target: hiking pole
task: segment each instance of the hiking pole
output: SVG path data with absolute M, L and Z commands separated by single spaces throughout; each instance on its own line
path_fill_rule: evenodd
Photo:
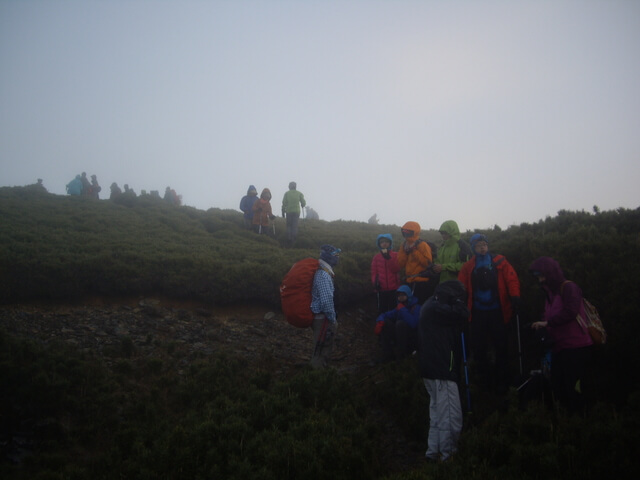
M 464 330 L 461 334 L 463 361 L 465 377 L 465 381 L 467 398 L 467 412 L 471 414 L 471 400 L 469 379 L 467 357 Z
M 516 314 L 517 334 L 518 346 L 519 364 L 519 368 L 520 374 L 522 377 L 523 372 L 522 355 L 521 340 L 520 333 L 520 325 L 519 314 Z

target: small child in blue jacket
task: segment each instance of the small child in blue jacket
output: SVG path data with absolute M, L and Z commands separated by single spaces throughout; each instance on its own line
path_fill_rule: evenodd
M 419 321 L 420 311 L 420 306 L 417 298 L 413 296 L 410 287 L 406 285 L 402 285 L 397 290 L 397 305 L 395 309 L 383 313 L 378 316 L 376 323 L 375 333 L 379 335 L 383 351 L 383 361 L 390 361 L 396 359 L 401 359 L 409 355 L 416 350 L 418 345 L 417 336 L 417 329 Z

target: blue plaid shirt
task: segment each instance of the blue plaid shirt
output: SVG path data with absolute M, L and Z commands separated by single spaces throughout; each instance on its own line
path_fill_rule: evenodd
M 312 296 L 311 309 L 314 314 L 323 313 L 329 321 L 336 323 L 336 316 L 333 298 L 334 292 L 334 286 L 332 276 L 333 271 L 329 265 L 320 260 L 320 268 L 315 272 L 312 288 Z

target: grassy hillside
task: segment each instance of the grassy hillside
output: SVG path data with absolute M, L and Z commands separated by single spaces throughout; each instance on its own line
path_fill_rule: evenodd
M 178 298 L 189 298 L 217 304 L 257 301 L 277 304 L 279 283 L 294 261 L 309 256 L 317 257 L 321 244 L 333 243 L 344 251 L 336 284 L 343 298 L 360 297 L 370 292 L 366 271 L 375 252 L 375 239 L 378 234 L 389 231 L 386 227 L 354 222 L 301 221 L 299 239 L 295 248 L 283 248 L 285 237 L 284 218 L 276 219 L 276 237 L 259 236 L 242 228 L 242 215 L 238 211 L 211 209 L 205 212 L 189 207 L 176 207 L 151 196 L 123 199 L 118 203 L 76 197 L 53 195 L 26 188 L 1 188 L 0 193 L 0 245 L 2 249 L 0 256 L 0 302 L 39 299 L 77 299 L 89 294 L 118 295 L 158 294 Z
M 368 375 L 352 376 L 303 369 L 290 378 L 274 377 L 271 358 L 250 369 L 241 358 L 205 356 L 181 373 L 166 368 L 161 359 L 143 357 L 132 360 L 132 344 L 123 340 L 121 358 L 108 366 L 89 352 L 58 344 L 40 345 L 0 332 L 0 449 L 7 443 L 3 435 L 7 425 L 24 424 L 39 438 L 38 453 L 17 466 L 0 462 L 0 476 L 6 478 L 71 479 L 98 478 L 379 478 L 394 479 L 443 478 L 561 479 L 571 477 L 592 479 L 623 475 L 636 467 L 640 454 L 640 352 L 638 348 L 640 303 L 636 278 L 640 265 L 640 209 L 593 213 L 564 211 L 540 222 L 487 231 L 492 251 L 505 254 L 521 276 L 523 307 L 521 315 L 523 346 L 532 342 L 525 324 L 537 319 L 541 308 L 540 293 L 527 273 L 527 266 L 539 255 L 554 256 L 600 310 L 609 334 L 609 342 L 597 351 L 591 382 L 593 406 L 587 420 L 536 404 L 520 410 L 514 390 L 505 404 L 474 389 L 474 413 L 465 417 L 465 430 L 455 462 L 443 465 L 422 465 L 396 472 L 380 461 L 385 426 L 380 418 L 392 418 L 408 439 L 426 446 L 427 397 L 412 361 L 372 369 Z M 349 222 L 304 221 L 296 248 L 284 248 L 284 219 L 277 219 L 275 240 L 243 230 L 240 212 L 172 206 L 151 197 L 126 198 L 118 203 L 52 195 L 34 188 L 0 188 L 0 303 L 80 300 L 87 296 L 161 295 L 181 299 L 196 299 L 213 305 L 259 302 L 278 306 L 278 286 L 287 269 L 299 258 L 318 255 L 318 246 L 329 242 L 344 250 L 336 277 L 340 303 L 373 302 L 369 281 L 369 267 L 378 233 L 393 233 L 396 249 L 400 243 L 399 227 Z M 439 241 L 438 232 L 423 232 L 423 238 Z M 526 365 L 532 365 L 534 349 L 526 349 Z M 167 355 L 178 355 L 167 345 Z

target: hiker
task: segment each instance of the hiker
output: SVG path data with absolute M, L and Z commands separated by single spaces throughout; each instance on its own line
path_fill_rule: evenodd
M 122 194 L 122 191 L 115 181 L 113 182 L 110 187 L 110 200 L 113 200 L 118 197 Z
M 458 386 L 460 379 L 460 370 L 462 351 L 461 337 L 464 323 L 470 314 L 466 306 L 466 293 L 461 282 L 453 279 L 438 284 L 433 295 L 421 309 L 419 323 L 419 362 L 420 374 L 430 398 L 429 409 L 429 421 L 428 446 L 425 456 L 428 461 L 447 461 L 457 450 L 457 445 L 463 425 L 463 417 Z
M 82 195 L 85 196 L 91 196 L 91 184 L 88 179 L 87 176 L 86 172 L 82 172 L 81 176 L 82 188 Z
M 170 188 L 170 186 L 167 186 L 164 194 L 163 199 L 168 203 L 175 206 L 180 206 L 181 202 L 181 197 L 177 195 L 177 194 L 175 190 Z
M 371 264 L 371 282 L 377 295 L 378 303 L 378 314 L 394 309 L 397 303 L 397 296 L 396 291 L 400 285 L 399 272 L 400 268 L 398 264 L 398 253 L 392 250 L 393 243 L 392 234 L 381 234 L 377 236 L 376 244 L 379 251 L 373 258 Z
M 420 313 L 420 306 L 417 300 L 412 294 L 411 289 L 406 285 L 402 285 L 396 290 L 397 300 L 397 305 L 392 309 L 378 316 L 376 322 L 375 333 L 380 336 L 380 342 L 382 346 L 383 354 L 382 361 L 386 362 L 398 359 L 402 359 L 418 349 L 417 329 Z
M 91 176 L 90 195 L 92 198 L 99 199 L 99 193 L 101 190 L 101 188 L 97 180 L 97 176 L 95 174 Z
M 287 239 L 290 245 L 294 245 L 298 232 L 298 223 L 301 210 L 301 206 L 305 208 L 306 202 L 304 196 L 301 192 L 297 191 L 297 184 L 293 181 L 289 183 L 289 190 L 284 194 L 282 204 L 282 216 L 286 218 Z
M 305 207 L 306 214 L 306 218 L 309 220 L 319 220 L 319 214 L 312 208 L 308 206 Z
M 78 196 L 82 195 L 82 184 L 81 175 L 78 174 L 78 175 L 66 185 L 66 190 L 69 195 Z
M 271 193 L 268 188 L 264 188 L 258 200 L 252 205 L 253 216 L 252 223 L 254 231 L 259 234 L 263 234 L 272 235 L 270 227 L 270 220 L 276 219 L 272 212 L 272 208 L 270 203 Z
M 130 188 L 128 184 L 124 184 L 124 190 L 123 195 L 125 195 L 131 197 L 137 197 L 137 195 L 134 190 Z
M 452 220 L 446 220 L 440 227 L 439 232 L 442 236 L 443 242 L 442 246 L 437 251 L 436 258 L 434 259 L 433 272 L 439 275 L 439 282 L 443 282 L 451 280 L 457 280 L 459 272 L 465 262 L 472 256 L 470 248 L 468 244 L 460 239 L 460 233 L 459 228 L 456 222 Z
M 335 275 L 333 269 L 338 263 L 341 250 L 331 245 L 327 244 L 322 246 L 319 261 L 319 267 L 313 278 L 311 309 L 314 315 L 312 326 L 314 347 L 311 360 L 311 366 L 316 369 L 326 367 L 333 348 L 338 325 L 334 302 L 334 293 L 335 289 L 333 279 Z
M 37 183 L 29 185 L 27 187 L 34 191 L 37 191 L 49 193 L 48 192 L 46 188 L 43 184 L 43 179 L 39 178 L 38 177 L 37 182 Z
M 476 362 L 481 386 L 495 388 L 498 393 L 506 393 L 509 384 L 508 369 L 508 325 L 513 315 L 517 314 L 520 297 L 520 285 L 516 272 L 503 255 L 489 253 L 489 245 L 487 237 L 482 234 L 476 234 L 471 237 L 471 249 L 474 255 L 470 260 L 464 263 L 458 277 L 467 291 L 467 306 L 471 313 L 469 319 L 471 352 Z M 489 367 L 488 353 L 491 342 L 495 353 L 495 363 L 492 377 Z
M 402 235 L 405 240 L 398 253 L 398 261 L 399 267 L 405 271 L 406 282 L 411 288 L 414 296 L 418 298 L 418 303 L 422 305 L 429 297 L 433 293 L 432 283 L 428 277 L 423 274 L 432 263 L 432 256 L 431 249 L 427 243 L 419 238 L 421 227 L 417 222 L 409 221 L 404 224 L 401 230 Z
M 245 228 L 250 230 L 252 228 L 253 212 L 252 208 L 254 204 L 258 199 L 257 194 L 257 190 L 254 185 L 250 185 L 245 196 L 242 197 L 240 204 L 240 210 L 244 213 L 243 217 L 244 223 Z
M 576 318 L 578 314 L 585 318 L 582 290 L 576 283 L 566 280 L 559 263 L 551 257 L 540 257 L 531 264 L 530 271 L 536 278 L 546 297 L 543 319 L 532 324 L 534 330 L 546 329 L 551 341 L 551 362 L 550 383 L 555 399 L 571 413 L 583 412 L 585 404 L 581 389 L 581 381 L 584 377 L 587 365 L 591 357 L 593 341 L 586 328 L 582 327 Z

